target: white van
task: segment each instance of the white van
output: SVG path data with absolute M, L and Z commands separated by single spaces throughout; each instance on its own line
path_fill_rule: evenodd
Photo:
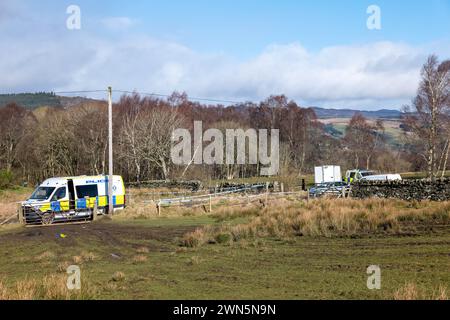
M 376 174 L 375 171 L 354 169 L 356 170 L 350 170 L 346 172 L 346 182 L 351 183 L 359 181 L 382 181 L 386 182 L 393 181 L 401 181 L 402 179 L 401 175 L 399 174 Z
M 362 178 L 361 181 L 381 181 L 385 182 L 394 181 L 402 181 L 402 178 L 400 174 L 385 174 L 383 175 L 375 175 L 367 176 Z
M 35 224 L 61 222 L 91 219 L 93 215 L 93 209 L 97 204 L 97 212 L 100 214 L 107 213 L 109 208 L 108 193 L 108 176 L 80 176 L 78 177 L 72 177 L 52 178 L 45 181 L 35 190 L 28 200 L 22 203 L 22 218 L 24 223 L 29 224 Z M 121 176 L 113 176 L 113 201 L 114 211 L 125 209 L 126 201 L 125 187 Z
M 321 166 L 315 167 L 315 184 L 317 185 L 321 184 L 328 183 L 342 182 L 341 170 L 341 166 L 329 165 L 327 166 Z

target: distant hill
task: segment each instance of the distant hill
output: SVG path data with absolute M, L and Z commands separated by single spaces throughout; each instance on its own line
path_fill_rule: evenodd
M 371 119 L 400 119 L 402 114 L 401 111 L 384 109 L 376 111 L 363 111 L 347 109 L 328 109 L 322 108 L 314 107 L 312 108 L 316 114 L 319 119 L 342 118 L 351 118 L 355 113 L 359 112 L 365 117 Z
M 46 107 L 67 108 L 84 103 L 91 103 L 100 102 L 98 100 L 82 97 L 73 97 L 59 96 L 52 92 L 40 92 L 36 93 L 4 94 L 0 94 L 0 107 L 12 102 L 14 102 L 26 108 L 34 110 L 34 109 L 45 106 Z M 376 111 L 363 111 L 347 109 L 332 109 L 313 107 L 313 109 L 319 119 L 350 118 L 356 113 L 359 112 L 369 119 L 400 119 L 402 113 L 397 110 L 390 110 L 384 109 Z
M 71 97 L 59 96 L 51 92 L 40 92 L 36 93 L 31 93 L 9 94 L 0 94 L 0 107 L 4 106 L 9 103 L 15 102 L 15 103 L 28 109 L 34 109 L 45 106 L 45 107 L 68 108 L 82 103 L 89 102 L 94 102 L 97 100 L 81 97 Z
M 59 97 L 52 93 L 41 92 L 39 93 L 32 93 L 10 94 L 0 94 L 0 106 L 3 106 L 9 103 L 15 102 L 17 104 L 29 109 L 34 109 L 43 106 L 58 107 L 62 107 Z
M 91 103 L 104 102 L 101 100 L 99 100 L 82 97 L 72 97 L 58 96 L 60 100 L 60 102 L 63 107 L 64 108 L 68 108 L 79 105 L 85 103 L 89 104 Z

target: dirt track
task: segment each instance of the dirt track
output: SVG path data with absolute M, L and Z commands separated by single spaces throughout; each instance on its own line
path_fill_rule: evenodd
M 11 202 L 9 203 L 0 203 L 0 223 L 2 222 L 13 215 L 16 214 L 17 210 L 17 203 L 15 202 Z
M 193 226 L 181 227 L 140 227 L 108 222 L 96 222 L 87 224 L 75 225 L 57 225 L 46 227 L 38 227 L 24 228 L 18 231 L 0 235 L 0 243 L 5 243 L 10 242 L 21 243 L 32 242 L 36 243 L 45 242 L 55 242 L 62 246 L 74 246 L 80 241 L 86 242 L 99 243 L 103 245 L 116 247 L 131 246 L 139 246 L 143 241 L 155 244 L 148 248 L 152 251 L 167 251 L 170 244 L 173 244 L 176 239 L 189 232 L 193 231 L 197 228 Z

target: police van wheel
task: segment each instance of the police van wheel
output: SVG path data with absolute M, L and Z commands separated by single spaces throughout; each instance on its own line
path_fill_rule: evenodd
M 41 216 L 41 220 L 43 225 L 50 225 L 54 222 L 55 214 L 53 213 L 46 213 Z

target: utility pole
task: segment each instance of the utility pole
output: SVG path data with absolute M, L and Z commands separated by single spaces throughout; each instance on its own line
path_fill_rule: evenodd
M 108 201 L 109 215 L 113 215 L 114 211 L 113 194 L 113 138 L 112 129 L 113 129 L 112 122 L 112 87 L 108 87 L 108 131 L 109 137 L 108 141 L 109 151 L 109 166 L 108 189 Z

